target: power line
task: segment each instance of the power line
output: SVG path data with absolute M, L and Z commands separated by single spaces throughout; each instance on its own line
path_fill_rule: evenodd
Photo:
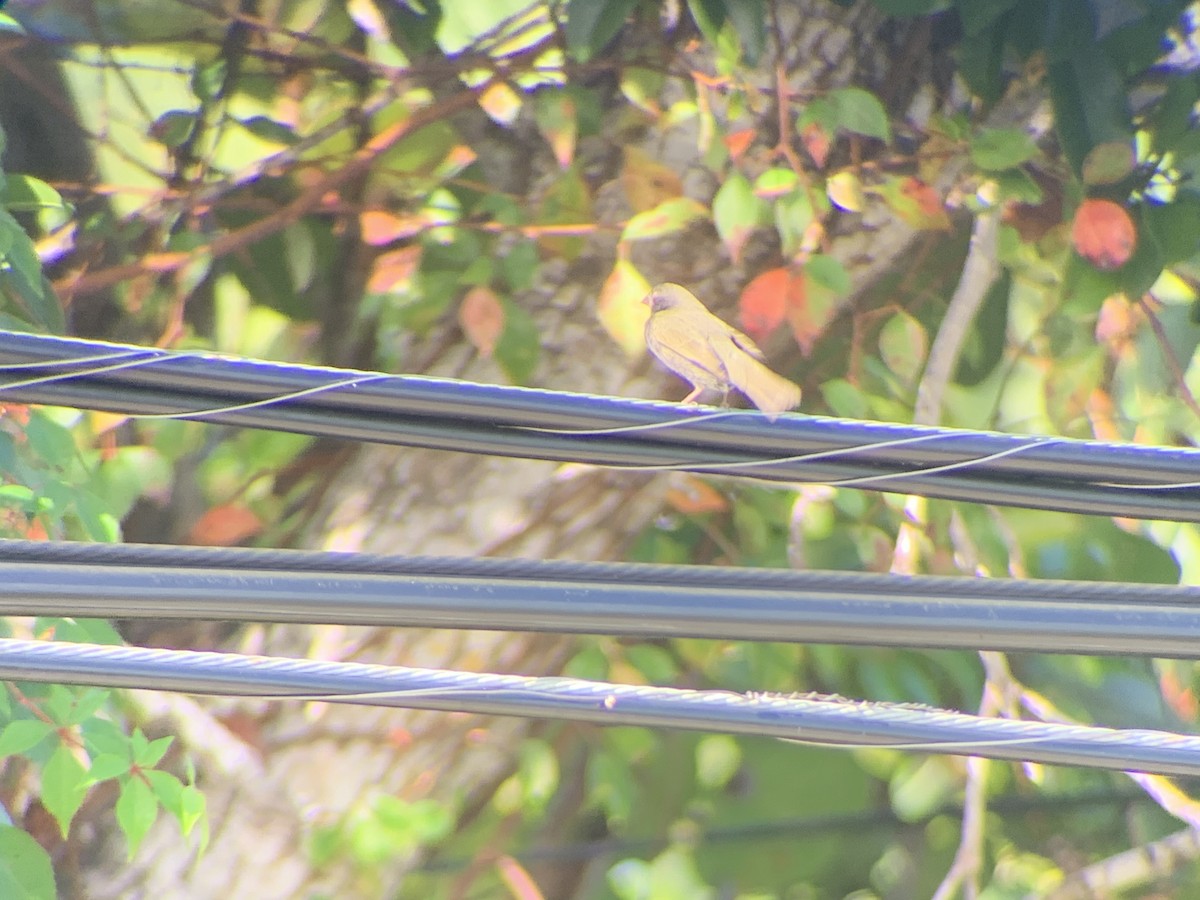
M 655 402 L 429 378 L 292 365 L 0 331 L 0 396 L 11 400 L 105 410 L 139 416 L 173 416 L 346 439 L 638 469 L 679 469 L 788 482 L 814 482 L 1041 509 L 1200 522 L 1200 451 L 783 415 L 773 422 L 752 410 L 715 410 Z
M 1173 775 L 1200 775 L 1200 737 L 1159 731 L 1125 730 L 982 717 L 928 708 L 817 697 L 763 697 L 720 692 L 601 683 L 561 677 L 527 677 L 216 653 L 0 639 L 0 679 L 290 700 L 306 700 L 576 721 L 596 724 L 675 728 L 773 737 L 832 746 L 856 747 L 873 746 Z

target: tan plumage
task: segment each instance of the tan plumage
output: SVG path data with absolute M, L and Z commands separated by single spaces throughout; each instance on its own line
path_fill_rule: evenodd
M 678 284 L 664 283 L 655 287 L 643 300 L 652 310 L 644 330 L 648 348 L 665 366 L 691 384 L 694 390 L 682 402 L 691 402 L 705 390 L 720 391 L 724 400 L 733 387 L 745 394 L 761 411 L 772 417 L 797 406 L 801 399 L 801 390 L 797 385 L 772 371 L 761 362 L 762 352 L 749 337 L 710 313 L 692 293 Z

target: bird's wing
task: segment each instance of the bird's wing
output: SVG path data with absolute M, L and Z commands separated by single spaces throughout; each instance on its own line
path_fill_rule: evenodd
M 739 330 L 728 325 L 729 335 L 733 343 L 757 359 L 765 359 L 764 353 L 750 337 Z
M 665 310 L 653 315 L 647 325 L 647 340 L 656 356 L 668 367 L 695 386 L 726 390 L 729 383 L 723 363 L 714 350 L 711 342 L 701 329 L 697 329 L 684 315 L 680 315 L 674 310 Z

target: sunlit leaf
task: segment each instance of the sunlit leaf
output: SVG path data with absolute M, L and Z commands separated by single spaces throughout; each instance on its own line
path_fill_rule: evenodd
M 850 212 L 861 212 L 864 207 L 864 198 L 861 181 L 855 173 L 847 170 L 834 174 L 827 180 L 826 191 L 830 201 L 840 208 Z
M 627 260 L 619 258 L 603 285 L 598 299 L 597 312 L 600 322 L 607 332 L 630 358 L 640 357 L 646 351 L 645 336 L 645 324 L 649 316 L 649 307 L 641 302 L 650 291 L 650 285 L 637 268 Z
M 913 386 L 923 367 L 928 345 L 928 338 L 925 330 L 917 320 L 901 310 L 891 317 L 885 324 L 880 334 L 879 343 L 882 359 L 891 371 L 897 375 L 906 387 Z
M 712 210 L 715 227 L 733 262 L 738 264 L 743 246 L 752 232 L 770 222 L 770 211 L 766 203 L 755 194 L 748 180 L 738 172 L 728 177 L 718 190 L 713 200 Z
M 695 219 L 707 216 L 708 210 L 699 202 L 687 197 L 679 197 L 662 202 L 654 208 L 636 215 L 629 220 L 621 235 L 621 241 L 630 241 L 657 237 L 680 231 Z
M 539 129 L 550 145 L 556 159 L 561 167 L 567 168 L 574 158 L 578 127 L 575 99 L 565 91 L 553 89 L 546 89 L 538 92 L 535 99 L 535 116 Z
M 1081 175 L 1083 182 L 1088 185 L 1097 185 L 1114 184 L 1122 180 L 1132 173 L 1136 160 L 1133 148 L 1130 143 L 1114 141 L 1100 144 L 1092 148 L 1084 158 Z

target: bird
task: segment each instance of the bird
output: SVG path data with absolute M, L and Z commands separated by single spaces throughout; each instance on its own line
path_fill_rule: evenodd
M 652 310 L 645 326 L 646 344 L 651 353 L 670 370 L 689 383 L 694 390 L 681 402 L 690 404 L 705 390 L 721 391 L 723 406 L 731 389 L 736 388 L 772 419 L 800 404 L 801 390 L 796 384 L 774 372 L 761 362 L 764 354 L 749 337 L 712 314 L 687 288 L 675 283 L 662 283 L 653 288 L 642 300 Z

